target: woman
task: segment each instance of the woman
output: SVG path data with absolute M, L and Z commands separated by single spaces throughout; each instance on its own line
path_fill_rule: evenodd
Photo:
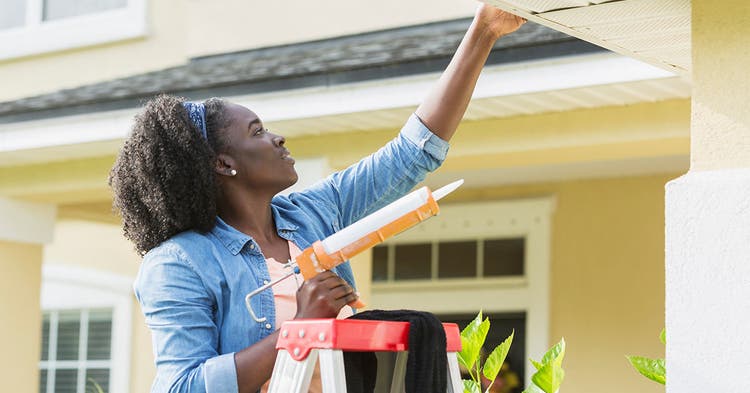
M 279 324 L 294 318 L 326 318 L 351 315 L 350 305 L 357 300 L 351 269 L 347 262 L 304 283 L 299 288 L 289 279 L 285 288 L 277 287 L 254 298 L 253 309 L 268 319 L 263 324 L 254 323 L 245 308 L 244 295 L 284 273 L 283 264 L 314 241 L 322 239 L 408 192 L 411 188 L 442 163 L 448 148 L 447 144 L 461 120 L 482 67 L 496 39 L 517 29 L 525 20 L 488 6 L 480 6 L 462 43 L 434 89 L 403 128 L 399 136 L 371 156 L 299 193 L 283 196 L 275 195 L 296 182 L 298 176 L 283 137 L 267 131 L 258 115 L 245 107 L 214 98 L 202 104 L 187 103 L 177 97 L 161 96 L 150 101 L 135 119 L 135 124 L 118 157 L 110 177 L 116 207 L 122 214 L 125 235 L 144 256 L 134 288 L 152 334 L 157 370 L 152 392 L 256 392 L 271 377 Z

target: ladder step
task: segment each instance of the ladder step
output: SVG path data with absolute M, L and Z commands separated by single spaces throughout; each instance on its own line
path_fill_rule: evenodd
M 269 393 L 307 393 L 314 367 L 319 357 L 321 365 L 321 380 L 323 393 L 346 393 L 346 378 L 344 374 L 344 351 L 398 352 L 391 387 L 391 393 L 403 393 L 405 388 L 404 380 L 408 348 L 409 322 L 343 319 L 309 319 L 283 322 L 276 346 L 278 354 L 269 388 Z M 447 368 L 447 382 L 446 393 L 463 393 L 463 388 L 456 353 L 462 348 L 458 326 L 454 323 L 443 323 L 446 336 Z
M 308 319 L 283 322 L 276 349 L 285 349 L 293 359 L 299 361 L 306 358 L 312 349 L 336 349 L 346 351 L 408 351 L 409 322 L 401 322 L 365 320 L 333 319 Z M 446 352 L 459 352 L 461 347 L 460 335 L 458 325 L 454 323 L 443 323 L 446 335 Z

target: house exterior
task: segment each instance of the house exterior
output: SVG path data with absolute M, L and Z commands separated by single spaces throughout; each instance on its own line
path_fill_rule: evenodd
M 1 327 L 4 352 L 0 372 L 9 390 L 23 392 L 86 391 L 94 380 L 111 392 L 147 392 L 154 374 L 150 337 L 130 288 L 141 259 L 122 235 L 118 218 L 112 211 L 107 175 L 139 104 L 156 93 L 167 92 L 198 100 L 218 95 L 253 108 L 274 131 L 285 135 L 301 176 L 297 189 L 356 161 L 392 138 L 447 63 L 477 5 L 469 1 L 384 1 L 374 5 L 358 1 L 292 2 L 112 0 L 95 6 L 63 7 L 62 1 L 20 0 L 0 22 L 0 252 L 0 301 L 7 310 Z M 448 160 L 425 183 L 434 188 L 462 177 L 467 183 L 441 203 L 441 215 L 352 260 L 360 291 L 371 308 L 410 308 L 431 311 L 448 320 L 464 321 L 482 310 L 493 319 L 493 341 L 517 330 L 510 366 L 522 378 L 529 378 L 528 357 L 537 358 L 562 336 L 567 342 L 565 391 L 656 392 L 664 389 L 638 376 L 625 359 L 626 353 L 660 357 L 665 351 L 657 336 L 664 324 L 665 185 L 690 169 L 692 79 L 685 73 L 642 62 L 530 22 L 518 32 L 500 40 L 491 55 L 466 116 L 452 142 Z

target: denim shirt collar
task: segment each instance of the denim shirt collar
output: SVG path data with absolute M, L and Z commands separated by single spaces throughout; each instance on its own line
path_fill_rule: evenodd
M 241 251 L 248 243 L 253 241 L 252 237 L 239 231 L 225 222 L 218 216 L 216 216 L 216 222 L 214 227 L 210 232 L 219 239 L 222 244 L 235 256 L 241 252 Z M 281 237 L 290 240 L 287 232 L 296 231 L 299 227 L 283 217 L 276 206 L 272 205 L 272 210 L 277 231 Z

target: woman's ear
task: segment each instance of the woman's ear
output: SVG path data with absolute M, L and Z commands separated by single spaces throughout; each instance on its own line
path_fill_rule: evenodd
M 218 175 L 229 176 L 231 177 L 237 175 L 236 169 L 234 169 L 235 165 L 234 159 L 230 156 L 222 153 L 217 155 L 214 170 Z

